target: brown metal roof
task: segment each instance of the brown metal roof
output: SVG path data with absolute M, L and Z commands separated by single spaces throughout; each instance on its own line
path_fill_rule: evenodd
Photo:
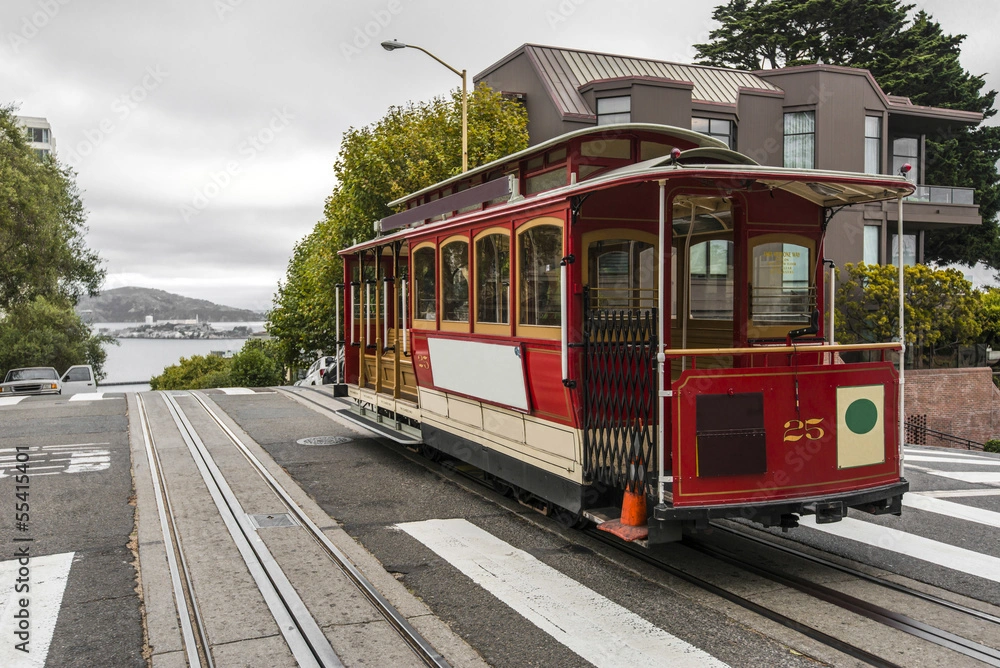
M 537 69 L 561 112 L 565 114 L 593 117 L 594 113 L 578 90 L 582 87 L 596 81 L 636 77 L 693 83 L 692 100 L 711 103 L 736 104 L 740 88 L 765 90 L 780 93 L 781 89 L 750 72 L 645 59 L 529 44 L 524 46 L 524 51 Z

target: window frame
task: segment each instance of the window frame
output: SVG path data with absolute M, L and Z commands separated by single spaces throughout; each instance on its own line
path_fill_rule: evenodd
M 512 318 L 514 319 L 515 335 L 519 337 L 540 339 L 561 340 L 561 325 L 539 325 L 521 324 L 521 269 L 523 260 L 521 250 L 521 236 L 526 232 L 536 227 L 547 226 L 557 227 L 560 231 L 562 246 L 560 260 L 566 256 L 566 248 L 565 219 L 550 215 L 531 219 L 515 228 L 512 240 L 515 245 L 514 253 L 515 259 L 512 269 L 515 290 L 514 295 L 514 307 L 512 311 Z M 560 300 L 564 299 L 566 295 L 560 294 Z
M 439 262 L 437 244 L 432 241 L 425 241 L 419 243 L 410 250 L 411 266 L 408 276 L 410 281 L 410 295 L 411 307 L 409 316 L 411 329 L 416 329 L 437 330 L 440 316 L 439 299 L 437 294 L 439 281 L 438 276 L 438 266 Z M 427 248 L 432 249 L 434 261 L 433 271 L 435 278 L 434 288 L 435 298 L 434 320 L 430 320 L 418 316 L 418 292 L 413 287 L 413 280 L 417 273 L 415 265 L 418 251 Z
M 731 323 L 736 320 L 739 301 L 736 294 L 738 287 L 737 275 L 738 265 L 737 250 L 738 246 L 733 229 L 724 231 L 692 236 L 691 243 L 684 254 L 685 302 L 682 316 L 690 322 L 719 323 Z M 722 241 L 732 244 L 733 279 L 733 301 L 731 314 L 729 318 L 714 318 L 696 317 L 691 311 L 693 282 L 691 278 L 691 254 L 695 247 L 703 243 L 710 244 L 706 250 L 706 268 L 709 272 L 706 276 L 711 276 L 710 272 L 711 266 L 710 257 L 711 241 Z
M 815 109 L 804 109 L 806 110 L 786 111 L 783 112 L 783 167 L 795 169 L 816 169 L 817 160 L 816 149 L 816 137 L 817 121 Z M 809 166 L 792 166 L 788 164 L 788 139 L 792 137 L 804 137 L 809 135 L 812 139 L 812 164 Z M 808 114 L 812 116 L 812 132 L 807 132 L 790 133 L 786 130 L 787 124 L 787 118 L 797 114 Z
M 463 332 L 468 333 L 470 330 L 471 314 L 464 320 L 444 320 L 444 282 L 443 278 L 444 260 L 443 252 L 446 246 L 456 243 L 464 243 L 466 247 L 466 271 L 471 274 L 472 270 L 469 235 L 465 233 L 452 235 L 441 241 L 438 245 L 436 256 L 437 264 L 437 275 L 436 298 L 440 307 L 437 309 L 438 327 L 441 331 Z M 466 306 L 468 309 L 472 302 L 470 293 L 473 281 L 467 277 L 466 296 Z
M 883 167 L 883 132 L 885 123 L 882 114 L 877 115 L 866 113 L 865 116 L 864 141 L 864 162 L 863 171 L 867 174 L 881 174 Z M 874 159 L 877 164 L 876 171 L 869 171 L 868 167 L 869 157 L 868 147 L 870 143 L 869 140 L 876 140 L 875 144 L 877 147 Z M 878 121 L 878 135 L 868 135 L 868 119 L 873 119 Z
M 515 301 L 513 293 L 517 286 L 513 275 L 514 265 L 512 249 L 510 248 L 512 235 L 510 228 L 495 226 L 482 230 L 474 235 L 471 247 L 471 256 L 474 261 L 472 269 L 473 280 L 474 284 L 472 288 L 472 313 L 473 332 L 501 336 L 511 336 L 511 320 L 515 314 L 513 306 Z M 479 274 L 477 248 L 479 241 L 493 235 L 501 235 L 506 237 L 508 242 L 508 252 L 510 256 L 508 260 L 508 268 L 507 323 L 480 323 L 478 319 L 479 293 Z
M 737 151 L 737 125 L 735 120 L 724 118 L 720 118 L 709 116 L 700 116 L 692 115 L 691 121 L 692 131 L 701 133 L 721 141 L 725 141 L 730 150 Z M 728 123 L 729 129 L 726 134 L 721 134 L 713 131 L 712 126 L 713 122 Z M 699 120 L 708 121 L 708 131 L 704 132 L 694 129 L 694 121 Z
M 659 240 L 656 234 L 631 228 L 607 228 L 584 233 L 581 237 L 580 255 L 582 264 L 581 269 L 581 279 L 584 284 L 589 284 L 590 268 L 590 247 L 593 242 L 619 240 L 640 242 L 649 244 L 653 246 L 654 268 L 656 282 L 657 298 L 662 280 L 661 260 L 658 256 L 658 246 Z
M 809 252 L 808 267 L 808 288 L 816 291 L 816 302 L 819 303 L 821 296 L 817 287 L 817 241 L 813 238 L 800 233 L 787 232 L 752 235 L 747 241 L 746 259 L 747 265 L 747 294 L 746 317 L 747 339 L 784 339 L 791 330 L 808 326 L 808 322 L 783 325 L 755 325 L 753 319 L 752 291 L 753 287 L 753 257 L 754 249 L 760 245 L 776 243 L 794 245 L 807 248 Z
M 631 114 L 632 108 L 631 101 L 631 94 L 625 95 L 611 95 L 602 97 L 598 97 L 595 101 L 595 109 L 596 125 L 600 126 L 619 123 L 632 123 Z M 626 112 L 621 111 L 601 113 L 600 109 L 602 101 L 615 100 L 619 100 L 624 99 L 628 100 L 628 111 Z M 606 118 L 610 116 L 618 116 L 628 112 L 629 118 L 625 121 L 616 121 L 602 122 L 602 118 Z

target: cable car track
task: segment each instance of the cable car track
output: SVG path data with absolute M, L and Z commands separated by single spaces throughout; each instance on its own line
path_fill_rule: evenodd
M 198 433 L 173 395 L 163 392 L 162 397 L 209 490 L 228 529 L 291 651 L 299 665 L 335 668 L 344 665 L 259 536 Z M 440 668 L 449 668 L 449 663 L 410 624 L 356 567 L 344 553 L 331 542 L 259 460 L 198 393 L 190 393 L 202 409 L 286 507 L 288 511 L 406 643 L 423 664 Z M 167 543 L 168 555 L 175 549 L 179 557 L 176 578 L 171 570 L 189 665 L 213 666 L 207 635 L 198 614 L 194 589 L 183 558 L 183 547 L 178 540 Z M 147 453 L 154 476 L 154 486 L 163 509 L 160 515 L 166 541 L 168 526 L 173 528 L 173 516 L 169 509 L 166 487 L 142 398 L 138 396 L 139 411 Z M 181 572 L 187 587 L 179 589 Z M 198 626 L 198 640 L 194 636 L 193 626 Z M 172 528 L 169 536 L 176 536 L 176 529 Z
M 682 542 L 686 547 L 723 561 L 882 624 L 982 662 L 987 665 L 1000 666 L 1000 651 L 923 622 L 800 578 L 774 572 L 688 537 Z M 898 668 L 897 664 L 739 595 L 659 559 L 647 550 L 622 541 L 605 532 L 590 529 L 583 531 L 586 535 L 740 606 L 870 665 L 888 668 Z M 1000 618 L 990 614 L 810 555 L 713 523 L 712 527 L 810 561 L 985 622 L 1000 624 Z M 449 471 L 496 491 L 488 480 L 461 467 L 444 467 Z M 340 412 L 299 392 L 284 392 L 341 417 Z M 372 431 L 375 438 L 385 435 Z

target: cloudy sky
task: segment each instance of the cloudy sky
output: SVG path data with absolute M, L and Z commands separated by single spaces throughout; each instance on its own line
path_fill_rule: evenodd
M 628 2 L 617 0 L 510 0 L 501 4 L 470 1 L 365 0 L 350 2 L 330 0 L 173 0 L 155 3 L 129 0 L 3 0 L 0 4 L 0 104 L 17 103 L 21 115 L 46 117 L 51 122 L 60 160 L 74 165 L 89 213 L 89 243 L 107 261 L 107 288 L 138 284 L 245 308 L 267 309 L 294 245 L 321 218 L 323 202 L 334 184 L 331 168 L 344 130 L 376 121 L 390 105 L 433 97 L 459 85 L 459 78 L 417 51 L 384 52 L 377 43 L 392 38 L 422 46 L 471 76 L 527 41 L 692 63 L 692 44 L 708 40 L 713 2 Z M 975 73 L 986 73 L 989 88 L 1000 89 L 1000 55 L 993 32 L 1000 21 L 1000 4 L 994 0 L 915 0 L 950 32 L 970 35 L 963 48 L 963 66 Z

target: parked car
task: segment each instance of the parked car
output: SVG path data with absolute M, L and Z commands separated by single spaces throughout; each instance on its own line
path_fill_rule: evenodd
M 58 372 L 53 367 L 31 367 L 12 369 L 7 373 L 3 383 L 0 383 L 0 396 L 28 395 L 61 394 L 62 388 Z
M 339 380 L 340 384 L 344 382 L 343 373 L 343 357 L 341 353 L 341 356 L 327 357 L 331 361 L 326 367 L 325 373 L 323 376 L 323 384 L 333 384 Z M 340 373 L 338 375 L 338 364 Z
M 303 385 L 322 385 L 324 381 L 324 377 L 327 369 L 336 359 L 332 356 L 324 356 L 316 360 L 309 368 L 304 379 L 301 383 Z

